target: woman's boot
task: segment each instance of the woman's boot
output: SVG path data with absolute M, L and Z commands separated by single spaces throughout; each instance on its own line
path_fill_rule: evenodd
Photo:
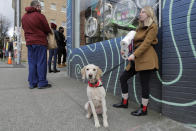
M 146 99 L 142 98 L 142 102 L 141 106 L 138 110 L 131 112 L 131 115 L 136 116 L 142 116 L 147 115 L 147 111 L 148 99 Z
M 51 71 L 51 66 L 48 66 L 48 72 L 50 73 L 54 71 L 52 69 Z
M 128 93 L 124 94 L 122 94 L 122 99 L 121 103 L 113 104 L 113 107 L 118 108 L 128 108 Z
M 60 72 L 60 70 L 58 70 L 55 68 L 53 72 L 56 73 Z

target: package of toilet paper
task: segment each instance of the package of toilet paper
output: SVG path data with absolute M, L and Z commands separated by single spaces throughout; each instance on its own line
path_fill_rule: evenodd
M 123 41 L 122 39 L 120 43 L 121 49 L 121 55 L 123 59 L 127 60 L 128 59 L 129 51 L 129 45 L 133 43 L 133 40 L 136 33 L 135 31 L 130 31 L 123 39 Z

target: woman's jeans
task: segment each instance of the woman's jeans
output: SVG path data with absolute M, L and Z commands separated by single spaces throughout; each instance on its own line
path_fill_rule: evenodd
M 56 70 L 57 54 L 57 50 L 59 49 L 55 48 L 57 49 L 51 49 L 50 48 L 49 53 L 48 66 L 50 71 L 51 69 L 52 56 L 53 58 L 54 56 L 53 66 L 53 70 Z

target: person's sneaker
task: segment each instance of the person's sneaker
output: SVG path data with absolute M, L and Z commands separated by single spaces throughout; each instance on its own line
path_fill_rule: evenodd
M 52 87 L 52 85 L 50 84 L 45 85 L 47 86 L 38 87 L 38 89 L 44 89 Z
M 62 66 L 65 67 L 66 65 L 66 63 L 62 63 Z
M 57 73 L 61 71 L 56 69 L 52 72 Z
M 65 67 L 60 64 L 59 63 L 57 67 L 60 68 L 62 68 Z
M 49 73 L 55 72 L 52 70 L 48 70 Z

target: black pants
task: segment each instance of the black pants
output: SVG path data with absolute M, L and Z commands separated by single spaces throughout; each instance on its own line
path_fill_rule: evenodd
M 65 63 L 66 61 L 66 49 L 63 47 L 58 47 L 58 64 Z M 63 55 L 63 61 L 61 63 L 61 58 Z
M 140 75 L 140 81 L 142 88 L 142 98 L 148 99 L 149 97 L 149 83 L 150 77 L 153 71 L 154 70 L 146 70 L 142 71 L 138 71 Z M 137 73 L 137 71 L 135 71 L 135 66 L 134 62 L 131 62 L 131 67 L 129 71 L 127 71 L 125 70 L 122 74 L 120 78 L 121 87 L 122 91 L 123 94 L 128 93 L 128 86 L 127 81 Z

